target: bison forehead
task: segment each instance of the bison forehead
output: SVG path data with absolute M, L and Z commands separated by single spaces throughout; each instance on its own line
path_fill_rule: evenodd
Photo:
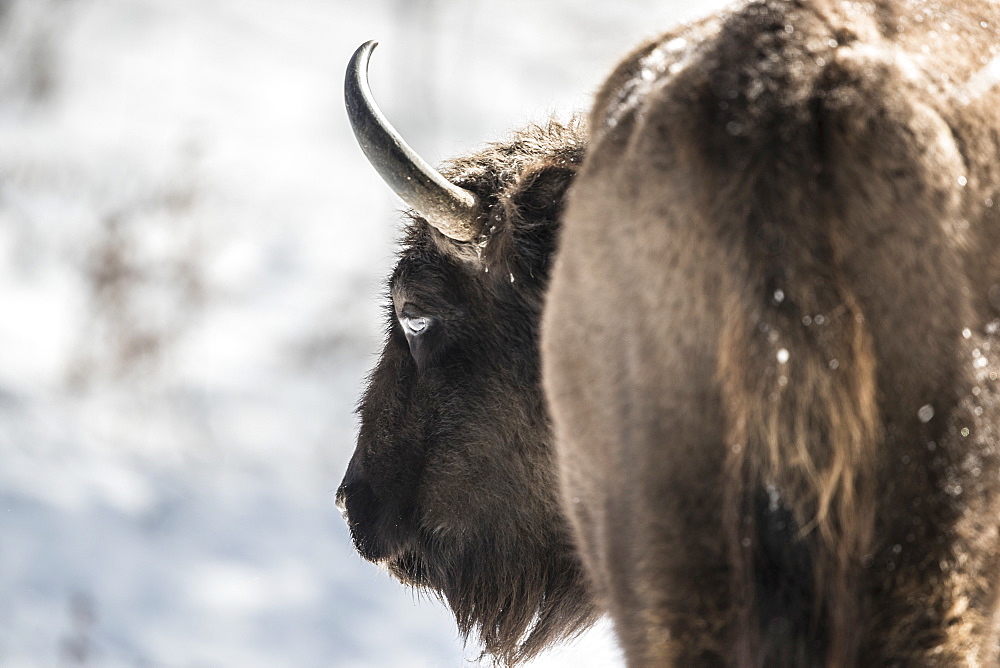
M 390 280 L 390 298 L 398 306 L 404 303 L 415 303 L 421 307 L 438 313 L 462 316 L 460 305 L 468 302 L 468 278 L 454 260 L 441 253 L 408 252 L 401 257 Z

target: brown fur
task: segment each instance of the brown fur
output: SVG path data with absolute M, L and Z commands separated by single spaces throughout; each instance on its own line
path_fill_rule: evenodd
M 618 67 L 598 96 L 591 119 L 591 145 L 571 193 L 543 324 L 543 375 L 553 417 L 563 501 L 597 594 L 610 612 L 631 665 L 848 666 L 996 665 L 1000 493 L 994 348 L 1000 276 L 1000 93 L 982 69 L 1000 44 L 1000 11 L 988 2 L 844 2 L 756 0 L 642 46 Z
M 386 298 L 387 334 L 384 348 L 359 406 L 361 424 L 357 448 L 337 494 L 357 548 L 363 557 L 382 564 L 404 583 L 430 591 L 449 604 L 463 637 L 475 635 L 486 651 L 502 663 L 518 663 L 591 624 L 597 615 L 558 503 L 548 419 L 541 392 L 537 343 L 540 313 L 565 193 L 583 154 L 583 129 L 577 122 L 527 128 L 472 155 L 454 161 L 443 171 L 450 180 L 474 192 L 488 208 L 484 233 L 472 243 L 457 242 L 442 235 L 419 216 L 410 217 Z M 400 320 L 410 308 L 431 320 L 420 339 L 408 338 Z

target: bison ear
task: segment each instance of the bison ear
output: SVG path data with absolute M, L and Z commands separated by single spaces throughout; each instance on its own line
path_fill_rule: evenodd
M 550 258 L 554 252 L 568 189 L 577 171 L 577 165 L 569 160 L 544 160 L 525 166 L 515 180 L 499 191 L 489 217 L 497 224 L 488 228 L 488 243 L 480 247 L 476 256 L 465 258 L 475 263 L 483 263 L 489 268 L 497 267 L 499 276 L 510 276 L 513 283 L 515 274 L 522 279 L 534 278 L 542 281 L 538 287 L 543 287 L 548 274 Z
M 544 285 L 548 275 L 550 259 L 554 253 L 568 189 L 577 171 L 577 166 L 569 161 L 555 163 L 542 162 L 528 167 L 500 201 L 504 209 L 505 231 L 490 250 L 502 256 L 516 257 L 521 273 L 540 279 Z
M 568 161 L 557 163 L 541 163 L 530 166 L 521 176 L 510 200 L 516 210 L 514 213 L 520 217 L 522 223 L 531 226 L 543 225 L 551 227 L 557 225 L 563 210 L 567 191 L 578 169 L 577 165 Z

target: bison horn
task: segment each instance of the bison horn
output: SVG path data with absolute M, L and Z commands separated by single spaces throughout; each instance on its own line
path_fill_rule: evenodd
M 352 127 L 363 152 L 384 180 L 401 199 L 443 234 L 458 241 L 471 241 L 477 237 L 481 229 L 481 208 L 477 197 L 471 192 L 451 183 L 410 148 L 387 120 L 375 103 L 368 82 L 367 71 L 369 59 L 378 42 L 368 41 L 358 48 L 349 62 L 345 80 L 345 103 Z

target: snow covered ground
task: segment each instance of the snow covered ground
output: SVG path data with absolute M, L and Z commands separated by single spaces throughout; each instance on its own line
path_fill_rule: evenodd
M 618 57 L 641 39 L 693 13 L 682 1 L 627 0 L 601 3 L 457 0 L 0 0 L 0 666 L 463 666 L 479 652 L 462 648 L 445 607 L 405 589 L 356 555 L 332 499 L 355 440 L 353 406 L 380 340 L 378 293 L 392 259 L 397 204 L 356 149 L 341 104 L 343 69 L 355 47 L 368 38 L 382 41 L 372 60 L 372 86 L 390 118 L 429 160 L 459 153 L 528 121 L 586 106 L 590 94 Z M 545 654 L 534 666 L 613 666 L 622 662 L 606 628 L 598 628 L 570 648 Z

